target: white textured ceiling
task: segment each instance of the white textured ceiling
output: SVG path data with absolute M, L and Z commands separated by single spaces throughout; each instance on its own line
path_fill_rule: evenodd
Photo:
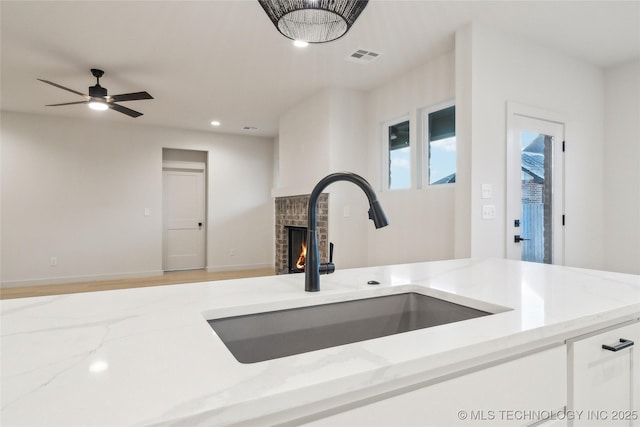
M 208 1 L 3 1 L 1 5 L 1 106 L 3 110 L 81 117 L 102 114 L 105 119 L 207 131 L 272 136 L 277 134 L 278 119 L 283 112 L 322 88 L 335 87 L 368 90 L 453 48 L 455 30 L 472 21 L 524 38 L 602 67 L 613 65 L 640 57 L 640 1 L 425 1 L 372 0 L 349 33 L 338 41 L 297 49 L 276 30 L 256 0 Z M 101 68 L 106 72 L 100 83 L 113 94 L 147 90 L 155 100 L 127 102 L 122 105 L 144 112 L 143 116 L 133 119 L 113 111 L 94 112 L 81 105 L 48 108 L 43 105 L 81 100 L 76 95 L 39 82 L 37 78 L 46 79 L 84 93 L 95 82 L 89 68 Z M 344 61 L 347 55 L 359 47 L 382 53 L 382 57 L 367 65 Z M 214 129 L 208 123 L 215 118 L 223 125 Z M 253 131 L 241 130 L 244 125 L 258 127 Z

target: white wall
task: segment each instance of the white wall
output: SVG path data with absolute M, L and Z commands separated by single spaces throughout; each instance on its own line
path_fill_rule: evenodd
M 388 227 L 376 230 L 367 217 L 368 204 L 365 196 L 357 187 L 346 183 L 336 183 L 327 188 L 329 194 L 329 240 L 335 243 L 335 261 L 338 268 L 343 268 L 452 258 L 454 253 L 453 233 L 455 224 L 453 220 L 455 185 L 442 186 L 424 189 L 381 191 L 382 123 L 404 115 L 410 115 L 412 148 L 416 148 L 419 140 L 417 133 L 418 111 L 454 98 L 454 54 L 451 52 L 415 69 L 368 93 L 339 89 L 326 89 L 289 110 L 280 120 L 279 156 L 280 160 L 280 187 L 273 191 L 278 196 L 310 193 L 316 182 L 328 173 L 348 170 L 360 174 L 373 185 L 390 222 Z M 313 148 L 300 148 L 301 141 L 313 144 Z M 316 156 L 306 158 L 305 153 L 312 149 Z M 418 179 L 414 163 L 414 185 Z
M 605 70 L 605 130 L 604 163 L 604 224 L 605 246 L 605 269 L 636 274 L 640 274 L 640 59 Z
M 279 127 L 278 155 L 279 159 L 278 195 L 293 195 L 308 194 L 316 183 L 323 177 L 329 173 L 330 165 L 330 116 L 331 90 L 323 90 L 290 109 L 280 118 Z
M 368 265 L 378 265 L 454 258 L 454 209 L 456 184 L 418 189 L 419 175 L 417 171 L 417 146 L 422 142 L 418 135 L 419 110 L 454 99 L 455 95 L 455 78 L 454 53 L 450 52 L 410 71 L 369 93 L 367 100 L 368 109 L 367 138 L 369 177 L 378 190 L 382 190 L 385 177 L 382 170 L 383 142 L 383 123 L 408 115 L 410 120 L 410 140 L 413 160 L 412 167 L 413 188 L 405 190 L 386 190 L 379 193 L 379 199 L 390 221 L 390 226 L 377 230 L 369 227 L 368 236 L 369 246 Z
M 471 212 L 472 206 L 471 199 L 472 143 L 472 59 L 471 26 L 469 25 L 458 30 L 455 35 L 455 72 L 456 114 L 456 168 L 457 166 L 454 223 L 454 250 L 455 258 L 467 258 L 471 256 Z
M 162 270 L 162 148 L 186 149 L 207 151 L 209 168 L 208 197 L 207 269 L 212 270 L 272 266 L 273 262 L 273 203 L 270 195 L 273 166 L 273 143 L 272 139 L 178 130 L 93 120 L 73 120 L 65 118 L 2 112 L 2 229 L 2 287 L 160 274 Z M 53 267 L 48 264 L 51 256 L 57 257 L 58 265 Z M 229 256 L 229 248 L 236 248 L 236 257 Z M 152 215 L 144 217 L 144 208 L 149 208 Z
M 351 183 L 339 182 L 328 187 L 329 197 L 329 240 L 335 244 L 335 256 L 334 261 L 339 268 L 367 267 L 367 253 L 370 246 L 367 239 L 367 228 L 374 228 L 372 222 L 367 219 L 369 206 L 366 196 L 361 189 Z M 366 154 L 366 98 L 364 92 L 340 89 L 331 89 L 330 123 L 330 172 L 352 172 L 362 176 L 368 180 Z
M 565 114 L 568 118 L 565 129 L 567 148 L 565 159 L 565 210 L 567 221 L 565 229 L 565 265 L 603 268 L 603 165 L 602 161 L 604 100 L 603 73 L 601 69 L 511 35 L 504 34 L 476 24 L 459 31 L 456 40 L 456 70 L 460 75 L 471 76 L 471 83 L 458 82 L 457 101 L 471 107 L 470 114 L 461 125 L 468 127 L 461 133 L 469 136 L 458 140 L 459 150 L 471 158 L 466 164 L 469 179 L 457 189 L 465 191 L 456 197 L 471 200 L 471 212 L 462 212 L 456 227 L 466 228 L 465 221 L 470 223 L 471 237 L 470 255 L 474 257 L 505 257 L 505 214 L 506 102 L 510 101 Z M 493 184 L 493 201 L 497 209 L 497 218 L 493 220 L 481 220 L 480 188 L 483 183 Z M 461 232 L 456 239 L 464 238 Z
M 273 195 L 282 196 L 310 194 L 317 182 L 330 173 L 346 171 L 364 175 L 367 169 L 366 156 L 366 128 L 365 97 L 363 93 L 356 90 L 324 89 L 287 111 L 280 119 L 280 130 L 278 143 L 279 171 L 278 187 L 274 189 Z M 335 244 L 335 256 L 334 261 L 339 268 L 347 268 L 365 266 L 367 257 L 367 235 L 366 231 L 368 203 L 365 194 L 353 184 L 339 182 L 331 185 L 324 190 L 329 194 L 329 241 Z

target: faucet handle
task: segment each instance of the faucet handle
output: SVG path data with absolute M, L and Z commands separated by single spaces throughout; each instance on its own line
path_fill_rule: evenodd
M 329 263 L 321 263 L 319 266 L 319 274 L 331 274 L 335 272 L 335 265 L 331 262 L 327 262 Z
M 330 242 L 329 251 L 329 262 L 325 263 L 321 263 L 319 266 L 319 273 L 322 274 L 330 274 L 335 272 L 335 266 L 333 262 L 334 243 Z

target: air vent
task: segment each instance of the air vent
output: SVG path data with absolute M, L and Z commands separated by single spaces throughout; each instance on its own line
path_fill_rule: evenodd
M 243 130 L 256 130 L 259 128 L 252 126 L 243 126 Z
M 362 49 L 358 49 L 345 58 L 345 60 L 362 64 L 368 64 L 379 57 L 382 54 L 368 50 Z

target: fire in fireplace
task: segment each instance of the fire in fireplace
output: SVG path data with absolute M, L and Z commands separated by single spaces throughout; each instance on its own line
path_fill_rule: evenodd
M 291 226 L 286 227 L 288 231 L 288 273 L 299 273 L 304 272 L 307 247 L 307 227 L 298 227 Z
M 299 256 L 295 264 L 296 269 L 303 270 L 304 270 L 305 263 L 306 259 L 307 247 L 306 243 L 302 243 L 301 247 L 301 251 Z

